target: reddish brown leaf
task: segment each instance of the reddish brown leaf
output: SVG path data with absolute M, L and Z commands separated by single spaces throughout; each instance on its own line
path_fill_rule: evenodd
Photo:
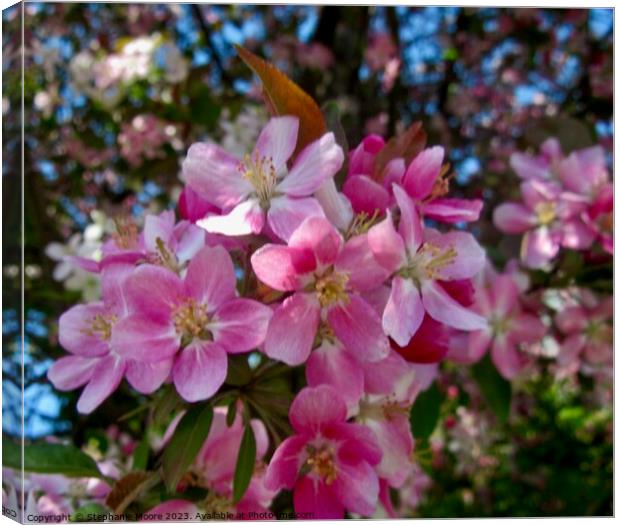
M 301 120 L 295 155 L 308 144 L 323 135 L 328 130 L 322 113 L 315 101 L 304 91 L 284 74 L 274 66 L 241 46 L 235 46 L 240 57 L 257 75 L 261 79 L 266 102 L 271 112 L 276 115 L 295 115 Z
M 385 145 L 376 157 L 375 161 L 373 177 L 377 180 L 381 180 L 384 175 L 384 170 L 389 161 L 395 158 L 404 158 L 407 166 L 413 158 L 425 148 L 427 136 L 422 127 L 422 123 L 418 121 L 413 123 L 404 133 L 391 138 Z

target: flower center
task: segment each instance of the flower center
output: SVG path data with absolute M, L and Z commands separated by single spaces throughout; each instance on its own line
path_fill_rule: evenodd
M 509 319 L 507 318 L 492 316 L 489 320 L 489 324 L 492 330 L 494 336 L 499 336 L 509 331 L 510 325 Z
M 128 218 L 122 217 L 118 217 L 114 219 L 116 231 L 111 235 L 118 248 L 125 249 L 131 249 L 136 247 L 138 243 L 138 230 L 136 224 Z
M 331 485 L 337 477 L 337 473 L 335 463 L 333 457 L 334 452 L 333 448 L 327 445 L 324 445 L 319 448 L 310 445 L 307 447 L 308 457 L 305 464 L 310 468 L 312 472 L 325 482 L 327 485 Z
M 209 335 L 206 329 L 209 319 L 207 312 L 207 306 L 199 304 L 191 297 L 174 310 L 172 316 L 173 321 L 177 334 L 191 338 L 198 337 L 202 339 L 208 339 Z
M 345 288 L 349 278 L 348 274 L 333 272 L 318 279 L 315 284 L 315 289 L 319 302 L 322 307 L 327 307 L 339 302 L 348 303 L 349 298 Z
M 98 336 L 103 341 L 108 341 L 110 340 L 112 328 L 117 319 L 114 314 L 105 315 L 103 314 L 97 314 L 92 319 L 89 328 L 84 332 L 91 336 Z
M 253 157 L 246 153 L 242 163 L 240 164 L 239 169 L 245 178 L 251 183 L 254 188 L 262 207 L 267 209 L 270 200 L 273 195 L 277 180 L 276 172 L 271 158 L 261 157 L 256 151 Z
M 221 514 L 229 512 L 233 508 L 232 503 L 230 499 L 218 494 L 211 490 L 209 494 L 203 502 L 202 507 L 205 511 L 212 514 L 217 513 L 221 513 Z
M 439 271 L 453 263 L 458 254 L 455 248 L 451 246 L 442 248 L 428 242 L 423 244 L 419 250 L 410 260 L 408 265 L 399 272 L 402 276 L 412 279 L 419 286 L 422 280 L 427 279 L 434 280 L 439 278 Z
M 539 224 L 543 225 L 547 225 L 554 221 L 556 217 L 556 207 L 555 203 L 551 202 L 542 202 L 536 205 L 535 211 Z

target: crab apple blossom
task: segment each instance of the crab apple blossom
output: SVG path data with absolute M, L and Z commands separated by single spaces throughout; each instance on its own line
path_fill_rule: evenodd
M 156 264 L 167 267 L 173 271 L 178 271 L 183 268 L 196 253 L 205 245 L 206 240 L 205 231 L 186 220 L 176 222 L 174 211 L 165 211 L 158 215 L 149 214 L 145 216 L 143 231 L 139 232 L 138 227 L 131 219 L 119 218 L 115 222 L 116 230 L 106 242 L 101 246 L 101 260 L 97 261 L 77 256 L 69 257 L 69 262 L 85 270 L 96 273 L 108 265 L 121 263 L 138 264 L 145 263 Z
M 485 259 L 484 252 L 470 233 L 457 231 L 442 234 L 435 230 L 425 229 L 412 200 L 399 185 L 394 185 L 393 189 L 400 211 L 400 218 L 397 233 L 390 214 L 380 223 L 372 227 L 368 234 L 368 242 L 377 260 L 393 275 L 391 293 L 383 315 L 382 323 L 384 331 L 401 347 L 407 345 L 421 325 L 426 311 L 433 319 L 451 327 L 463 330 L 478 330 L 486 327 L 486 321 L 480 316 L 457 302 L 441 285 L 441 281 L 470 279 L 482 269 Z
M 307 217 L 324 215 L 322 208 L 312 194 L 327 180 L 333 177 L 343 163 L 344 155 L 331 131 L 308 145 L 296 156 L 289 171 L 286 165 L 296 148 L 299 125 L 299 120 L 293 116 L 273 117 L 262 131 L 252 153 L 239 160 L 213 143 L 198 143 L 191 146 L 183 166 L 183 173 L 189 185 L 205 199 L 222 210 L 223 215 L 207 217 L 197 223 L 209 232 L 235 236 L 261 233 L 266 227 L 279 238 L 286 241 L 295 229 Z
M 521 248 L 521 259 L 528 268 L 537 269 L 546 267 L 558 253 L 561 247 L 582 250 L 590 247 L 594 239 L 593 232 L 580 220 L 580 214 L 587 210 L 587 200 L 579 195 L 564 191 L 560 185 L 554 182 L 544 182 L 537 180 L 529 180 L 521 184 L 522 203 L 513 202 L 503 203 L 494 210 L 493 221 L 498 229 L 506 233 L 524 233 Z
M 270 322 L 265 342 L 264 350 L 267 355 L 291 365 L 302 364 L 308 359 L 317 335 L 325 334 L 327 338 L 335 337 L 361 360 L 376 361 L 386 356 L 389 350 L 388 340 L 383 332 L 379 315 L 360 293 L 378 287 L 386 280 L 387 273 L 374 259 L 369 247 L 366 235 L 358 235 L 345 242 L 339 232 L 324 218 L 312 217 L 305 220 L 291 236 L 287 245 L 266 244 L 252 255 L 251 261 L 254 272 L 263 283 L 279 291 L 292 292 L 276 309 Z
M 413 464 L 414 441 L 409 420 L 409 410 L 419 392 L 428 388 L 437 375 L 437 365 L 417 365 L 408 363 L 397 353 L 392 351 L 386 358 L 376 363 L 366 363 L 364 367 L 365 393 L 360 402 L 356 421 L 372 430 L 383 453 L 377 468 L 378 475 L 389 482 L 390 486 L 400 487 L 409 475 Z
M 376 157 L 386 144 L 380 136 L 370 134 L 350 155 L 348 177 L 342 189 L 351 202 L 356 213 L 365 213 L 371 216 L 388 208 L 394 201 L 392 187 L 395 182 L 403 187 L 414 201 L 420 215 L 445 223 L 470 222 L 478 219 L 482 208 L 482 201 L 451 198 L 445 197 L 449 190 L 449 182 L 444 164 L 444 149 L 439 146 L 424 149 L 413 158 L 407 167 L 404 159 L 397 157 L 389 160 L 381 174 L 381 183 L 373 178 L 373 174 Z
M 611 323 L 613 316 L 613 297 L 608 297 L 600 299 L 588 292 L 583 292 L 581 304 L 566 307 L 555 316 L 555 324 L 564 337 L 558 357 L 558 362 L 563 366 L 578 364 L 581 358 L 592 365 L 602 365 L 611 363 L 613 355 L 612 341 L 613 337 L 613 329 Z
M 121 353 L 143 363 L 159 363 L 173 360 L 172 379 L 180 395 L 189 402 L 210 398 L 224 382 L 227 371 L 227 353 L 244 353 L 263 343 L 271 313 L 270 308 L 256 301 L 237 297 L 235 271 L 230 257 L 223 247 L 203 247 L 191 260 L 183 279 L 165 267 L 146 264 L 136 268 L 126 282 L 128 315 L 118 323 L 111 340 Z
M 479 285 L 476 291 L 476 299 L 472 308 L 487 319 L 488 324 L 485 329 L 467 334 L 467 342 L 460 341 L 459 348 L 450 353 L 451 359 L 462 362 L 476 362 L 491 348 L 491 358 L 498 371 L 507 379 L 512 379 L 521 371 L 527 362 L 527 358 L 520 350 L 521 346 L 539 342 L 547 332 L 547 328 L 537 316 L 526 312 L 521 305 L 521 290 L 513 273 L 507 273 L 501 274 L 489 274 L 491 278 Z
M 379 482 L 374 467 L 380 462 L 382 453 L 371 430 L 362 425 L 346 422 L 347 407 L 343 399 L 333 387 L 325 385 L 307 387 L 301 390 L 291 405 L 289 418 L 295 434 L 282 442 L 275 452 L 269 464 L 265 479 L 265 487 L 275 490 L 285 488 L 293 490 L 294 509 L 298 513 L 308 513 L 316 519 L 343 518 L 346 511 L 368 516 L 372 515 L 377 503 L 379 491 Z
M 119 347 L 113 342 L 112 337 L 117 324 L 127 316 L 127 300 L 125 289 L 127 279 L 133 269 L 130 265 L 118 265 L 107 266 L 102 271 L 102 301 L 72 307 L 59 318 L 59 342 L 71 355 L 63 357 L 54 363 L 48 372 L 48 378 L 57 389 L 64 391 L 72 390 L 86 385 L 78 401 L 77 408 L 80 413 L 90 413 L 117 389 L 124 375 L 135 390 L 143 393 L 152 393 L 167 379 L 172 365 L 168 362 L 155 362 L 147 363 L 134 359 L 129 349 Z
M 241 407 L 235 413 L 235 417 L 230 426 L 227 422 L 228 409 L 224 407 L 216 407 L 209 434 L 190 468 L 190 474 L 179 485 L 179 491 L 184 492 L 192 485 L 211 491 L 207 498 L 196 504 L 182 499 L 170 500 L 155 507 L 146 513 L 156 518 L 157 514 L 169 512 L 188 512 L 191 519 L 197 519 L 198 513 L 233 513 L 266 512 L 277 492 L 267 489 L 264 484 L 266 468 L 263 460 L 269 447 L 269 439 L 264 425 L 260 419 L 250 419 L 256 443 L 256 464 L 254 473 L 247 490 L 243 496 L 237 503 L 233 502 L 233 482 L 238 450 L 241 444 L 244 428 Z M 171 437 L 180 419 L 181 414 L 172 421 L 164 437 L 165 442 Z

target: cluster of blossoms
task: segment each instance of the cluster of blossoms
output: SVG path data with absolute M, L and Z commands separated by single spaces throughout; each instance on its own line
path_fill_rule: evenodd
M 182 82 L 189 74 L 189 63 L 174 44 L 166 40 L 161 34 L 156 34 L 134 38 L 120 43 L 116 52 L 108 53 L 98 50 L 94 53 L 89 50 L 83 50 L 73 57 L 69 66 L 72 86 L 78 93 L 82 93 L 108 107 L 114 107 L 121 100 L 125 87 L 138 80 L 145 79 L 155 72 L 163 77 L 167 82 L 172 84 Z
M 342 517 L 345 512 L 371 517 L 380 501 L 386 512 L 394 513 L 389 490 L 402 491 L 403 502 L 416 497 L 420 472 L 414 461 L 409 409 L 419 392 L 434 382 L 438 362 L 447 354 L 449 335 L 488 330 L 484 313 L 476 312 L 470 298 L 473 280 L 485 265 L 485 253 L 471 234 L 456 230 L 444 232 L 426 226 L 425 217 L 446 223 L 477 220 L 482 203 L 446 198 L 448 187 L 442 147 L 423 149 L 410 160 L 394 154 L 378 177 L 373 167 L 385 144 L 380 137 L 370 136 L 350 155 L 347 182 L 341 195 L 332 180 L 344 163 L 344 154 L 331 132 L 308 144 L 293 160 L 300 122 L 294 116 L 272 118 L 259 135 L 253 151 L 239 158 L 212 143 L 193 144 L 182 167 L 186 185 L 178 205 L 183 219 L 177 222 L 172 211 L 146 216 L 142 231 L 130 220 L 117 220 L 115 233 L 102 246 L 98 261 L 76 256 L 70 260 L 83 269 L 101 275 L 101 301 L 73 307 L 60 317 L 60 344 L 71 353 L 53 364 L 48 377 L 62 391 L 85 386 L 76 408 L 83 413 L 92 412 L 126 379 L 136 391 L 149 395 L 169 381 L 186 402 L 208 401 L 220 390 L 227 377 L 228 355 L 256 351 L 291 366 L 304 365 L 308 386 L 300 391 L 290 407 L 289 418 L 294 432 L 276 450 L 266 469 L 256 469 L 257 480 L 245 497 L 248 505 L 266 508 L 278 490 L 293 489 L 295 512 L 310 512 L 316 517 Z M 238 434 L 220 439 L 214 429 L 197 461 L 198 476 L 217 498 L 229 499 L 234 461 L 216 447 L 239 447 L 241 420 L 228 429 L 221 421 L 222 432 Z M 435 346 L 426 344 L 434 333 L 446 335 Z M 268 447 L 257 438 L 261 459 Z M 180 508 L 190 503 L 167 502 Z M 216 422 L 225 417 L 216 410 Z
M 124 123 L 118 137 L 121 156 L 133 167 L 137 167 L 145 160 L 150 160 L 166 156 L 162 150 L 165 144 L 169 144 L 176 149 L 180 149 L 182 144 L 178 137 L 178 131 L 177 127 L 162 120 L 151 114 L 136 115 L 129 123 Z
M 243 404 L 230 422 L 225 408 L 217 406 L 210 435 L 177 492 L 192 484 L 209 490 L 209 498 L 199 503 L 182 499 L 166 501 L 152 510 L 190 513 L 217 510 L 267 510 L 280 489 L 292 490 L 295 511 L 319 518 L 340 518 L 346 515 L 406 515 L 417 503 L 429 481 L 415 461 L 410 409 L 419 393 L 434 383 L 442 359 L 471 365 L 488 351 L 500 374 L 511 380 L 528 364 L 527 346 L 538 344 L 549 329 L 525 295 L 530 282 L 513 262 L 500 273 L 491 266 L 474 236 L 455 225 L 478 220 L 483 202 L 448 197 L 450 179 L 442 148 L 412 144 L 400 149 L 372 134 L 350 152 L 342 193 L 333 181 L 346 159 L 332 132 L 325 134 L 295 153 L 300 123 L 295 116 L 272 117 L 260 133 L 251 152 L 230 152 L 212 142 L 192 144 L 182 167 L 185 186 L 179 198 L 179 221 L 172 210 L 146 216 L 142 230 L 131 220 L 117 220 L 115 231 L 101 247 L 97 260 L 73 255 L 71 263 L 100 277 L 101 300 L 73 307 L 59 318 L 59 343 L 70 353 L 53 364 L 47 376 L 60 391 L 85 387 L 76 406 L 81 413 L 92 413 L 125 379 L 138 393 L 151 394 L 169 382 L 187 403 L 209 401 L 225 389 L 231 356 L 253 352 L 262 361 L 304 368 L 307 386 L 299 391 L 287 412 L 293 432 L 272 451 L 262 420 L 251 420 L 257 446 L 257 461 L 249 488 L 236 504 L 232 498 L 234 468 L 248 408 Z M 537 224 L 524 240 L 526 262 L 540 261 L 539 238 L 568 240 L 588 230 L 591 240 L 602 219 L 594 211 L 607 178 L 597 148 L 561 159 L 554 142 L 547 142 L 545 158 L 514 157 L 513 164 L 529 176 L 522 188 L 537 214 L 524 215 L 521 204 L 505 204 L 496 211 L 496 222 Z M 594 363 L 608 358 L 609 304 L 584 299 L 556 317 L 557 328 L 566 336 L 559 361 L 572 367 L 581 354 Z M 589 166 L 588 186 L 578 195 L 570 165 Z M 181 415 L 177 416 L 163 440 L 164 447 Z M 558 200 L 539 200 L 550 191 Z
M 561 247 L 576 250 L 590 249 L 595 242 L 599 243 L 606 252 L 613 253 L 613 188 L 606 166 L 605 153 L 600 145 L 572 152 L 567 156 L 563 155 L 558 141 L 552 138 L 543 143 L 537 156 L 514 152 L 510 160 L 511 166 L 523 181 L 520 186 L 522 202 L 511 202 L 502 204 L 494 210 L 494 222 L 497 228 L 506 233 L 523 233 L 521 257 L 526 266 L 533 269 L 548 268 Z

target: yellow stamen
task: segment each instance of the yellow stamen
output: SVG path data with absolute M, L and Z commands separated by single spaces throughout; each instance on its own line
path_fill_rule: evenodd
M 307 449 L 309 456 L 305 463 L 310 467 L 311 471 L 324 481 L 327 485 L 331 485 L 337 478 L 337 470 L 333 459 L 334 451 L 332 447 L 324 446 L 318 449 L 312 446 L 308 446 Z
M 551 223 L 555 220 L 556 216 L 556 207 L 555 203 L 551 202 L 541 202 L 536 206 L 535 210 L 538 221 L 540 225 L 547 225 Z
M 318 300 L 322 307 L 330 306 L 338 302 L 348 303 L 349 299 L 346 289 L 346 285 L 350 276 L 346 274 L 333 272 L 320 278 L 316 281 L 315 288 Z
M 91 336 L 97 336 L 104 341 L 109 341 L 111 337 L 111 332 L 113 324 L 115 323 L 117 319 L 115 315 L 112 314 L 108 315 L 98 314 L 94 316 L 88 329 L 83 332 Z
M 112 238 L 117 246 L 122 249 L 130 249 L 136 247 L 138 242 L 138 230 L 136 224 L 130 219 L 126 217 L 118 217 L 114 219 L 116 232 L 112 234 Z
M 193 299 L 189 299 L 184 303 L 175 309 L 172 316 L 173 321 L 177 334 L 195 337 L 200 337 L 209 321 L 206 305 L 199 304 Z
M 271 158 L 262 157 L 256 152 L 253 158 L 248 154 L 244 155 L 244 159 L 239 168 L 243 175 L 253 186 L 260 202 L 262 207 L 268 207 L 270 199 L 273 195 L 275 187 L 277 183 L 277 175 Z

